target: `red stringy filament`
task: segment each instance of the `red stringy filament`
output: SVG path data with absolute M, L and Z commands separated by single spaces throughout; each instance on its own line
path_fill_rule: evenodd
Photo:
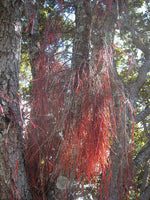
M 115 113 L 113 106 L 114 103 L 111 94 L 111 90 L 108 66 L 106 59 L 106 52 L 102 49 L 100 56 L 104 64 L 105 73 L 97 83 L 94 89 L 92 83 L 94 76 L 84 77 L 84 81 L 80 79 L 75 91 L 73 92 L 76 70 L 75 73 L 66 66 L 62 65 L 55 60 L 50 60 L 45 55 L 45 59 L 40 59 L 37 65 L 39 70 L 37 79 L 33 83 L 31 110 L 32 124 L 29 133 L 28 145 L 26 153 L 26 167 L 28 175 L 30 178 L 30 184 L 34 198 L 41 194 L 46 195 L 49 185 L 53 183 L 58 177 L 60 172 L 69 178 L 73 175 L 75 180 L 84 182 L 95 183 L 98 181 L 98 177 L 101 175 L 100 193 L 103 189 L 105 193 L 105 197 L 109 197 L 108 188 L 111 183 L 111 170 L 110 149 L 113 142 L 113 137 L 116 137 L 116 130 L 120 123 L 116 125 Z M 125 176 L 120 180 L 127 184 L 125 177 L 131 175 L 129 168 L 127 168 Z M 122 107 L 124 100 L 123 96 L 122 96 L 119 116 L 121 117 Z
M 31 115 L 34 126 L 31 125 L 29 133 L 29 138 L 26 156 L 26 163 L 28 176 L 31 177 L 30 183 L 34 195 L 42 194 L 44 190 L 46 194 L 46 187 L 52 180 L 55 173 L 58 177 L 60 169 L 69 178 L 72 172 L 76 180 L 81 180 L 96 183 L 98 175 L 103 174 L 102 178 L 102 182 L 107 182 L 105 176 L 106 172 L 110 167 L 110 163 L 109 152 L 112 141 L 115 134 L 114 129 L 111 124 L 112 110 L 111 87 L 110 89 L 109 76 L 107 66 L 105 66 L 106 72 L 104 76 L 101 80 L 101 84 L 98 84 L 96 89 L 93 90 L 91 82 L 92 81 L 92 77 L 85 77 L 84 80 L 80 80 L 72 98 L 68 91 L 73 91 L 75 77 L 75 73 L 70 74 L 70 69 L 61 65 L 55 60 L 49 60 L 45 54 L 42 60 L 41 57 L 37 64 L 38 68 L 38 77 L 33 83 L 31 110 Z M 81 112 L 77 113 L 79 104 Z M 89 83 L 87 83 L 88 78 L 89 78 Z
M 113 137 L 116 136 L 116 131 L 117 127 L 115 114 L 113 106 L 113 100 L 111 94 L 111 89 L 109 73 L 110 69 L 112 66 L 112 52 L 111 48 L 108 50 L 102 49 L 93 56 L 99 56 L 96 69 L 101 61 L 104 67 L 104 73 L 99 75 L 99 80 L 93 80 L 94 77 L 90 73 L 88 77 L 85 72 L 81 79 L 79 70 L 72 69 L 60 63 L 51 55 L 51 47 L 49 47 L 49 56 L 46 52 L 43 53 L 47 46 L 58 42 L 57 33 L 55 34 L 47 30 L 45 35 L 47 43 L 42 45 L 41 56 L 37 59 L 36 64 L 38 75 L 33 81 L 31 105 L 31 124 L 29 130 L 29 137 L 26 152 L 26 166 L 28 177 L 30 177 L 30 185 L 35 199 L 39 199 L 38 195 L 46 195 L 49 185 L 55 182 L 60 172 L 69 178 L 73 174 L 75 180 L 92 183 L 92 182 L 96 183 L 101 174 L 101 179 L 100 192 L 102 189 L 105 193 L 106 197 L 109 197 L 108 188 L 111 183 L 111 170 L 110 149 L 113 142 Z M 109 7 L 111 10 L 112 1 L 107 1 Z M 75 88 L 76 74 L 78 77 L 77 87 Z M 120 112 L 121 117 L 122 105 L 121 103 Z M 93 86 L 93 81 L 95 81 L 95 85 Z M 124 101 L 122 97 L 122 103 Z
M 33 86 L 31 108 L 31 115 L 34 126 L 31 126 L 29 133 L 29 138 L 26 156 L 26 163 L 28 176 L 31 177 L 31 187 L 35 194 L 39 193 L 43 193 L 43 189 L 45 191 L 45 185 L 48 185 L 52 173 L 57 162 L 56 161 L 58 156 L 60 141 L 60 136 L 58 135 L 60 115 L 61 114 L 63 98 L 62 92 L 62 88 L 59 77 L 61 73 L 58 72 L 61 66 L 59 63 L 55 62 L 49 66 L 47 64 L 47 60 L 45 59 L 39 61 L 37 65 L 39 70 L 39 75 L 37 79 L 33 82 Z M 56 71 L 58 73 L 55 75 Z M 56 125 L 56 120 L 58 124 Z M 39 177 L 43 177 L 42 179 Z M 61 127 L 61 121 L 60 124 Z
M 85 94 L 82 99 L 81 108 L 80 113 L 81 111 L 80 119 L 70 125 L 69 115 L 66 121 L 65 128 L 65 133 L 64 152 L 63 150 L 61 165 L 65 166 L 68 176 L 72 172 L 69 170 L 73 169 L 78 180 L 83 176 L 85 180 L 90 182 L 91 179 L 99 174 L 103 171 L 105 171 L 108 166 L 108 159 L 109 155 L 110 143 L 112 135 L 112 129 L 110 121 L 110 105 L 111 103 L 110 88 L 108 88 L 108 80 L 106 79 L 106 83 L 103 83 L 103 87 L 99 89 L 99 94 L 90 94 L 90 90 Z M 106 96 L 102 96 L 105 89 L 107 89 L 107 93 Z M 76 121 L 76 119 L 73 120 Z

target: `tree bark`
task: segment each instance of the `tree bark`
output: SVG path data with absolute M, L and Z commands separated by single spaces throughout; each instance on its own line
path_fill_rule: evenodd
M 11 199 L 21 199 L 25 200 L 27 199 L 31 199 L 24 166 L 23 155 L 22 125 L 20 116 L 19 99 L 18 93 L 19 87 L 19 65 L 21 50 L 21 0 L 17 1 L 13 0 L 8 1 L 2 0 L 0 3 L 0 98 L 1 110 L 4 110 L 0 114 L 0 158 L 1 162 L 0 167 L 0 195 L 2 200 Z
M 89 58 L 90 46 L 91 26 L 92 19 L 91 16 L 91 2 L 88 0 L 79 0 L 74 3 L 75 9 L 75 21 L 76 25 L 75 28 L 75 32 L 73 44 L 72 63 L 72 68 L 73 74 L 75 73 L 74 78 L 75 76 L 74 82 L 74 86 L 72 92 L 73 98 L 72 105 L 71 110 L 70 108 L 72 119 L 73 117 L 77 120 L 80 120 L 80 116 L 81 112 L 80 111 L 81 107 L 82 95 L 85 91 L 88 86 L 89 67 Z M 76 92 L 75 91 L 80 81 L 82 82 L 83 80 L 84 89 L 80 91 L 80 96 L 78 93 L 78 99 L 75 103 L 76 96 Z
M 130 120 L 131 114 L 129 111 L 129 105 L 125 102 L 126 96 L 125 89 L 123 84 L 117 72 L 115 64 L 113 61 L 113 48 L 112 50 L 112 54 L 108 54 L 111 48 L 111 44 L 113 44 L 115 25 L 117 21 L 117 14 L 118 6 L 120 14 L 122 9 L 121 5 L 123 1 L 120 1 L 117 6 L 117 2 L 113 2 L 112 7 L 111 13 L 108 13 L 108 9 L 106 5 L 104 16 L 101 20 L 97 16 L 96 24 L 93 24 L 94 31 L 92 39 L 94 44 L 94 48 L 93 53 L 99 52 L 99 51 L 105 49 L 107 56 L 106 61 L 107 59 L 107 65 L 109 65 L 110 75 L 110 80 L 112 95 L 114 111 L 115 115 L 112 115 L 112 119 L 115 116 L 115 121 L 112 120 L 112 126 L 115 122 L 116 129 L 116 135 L 113 139 L 113 142 L 110 151 L 111 167 L 108 171 L 108 175 L 111 171 L 111 177 L 112 182 L 107 185 L 108 190 L 109 194 L 109 200 L 123 199 L 127 193 L 125 182 L 128 179 L 125 180 L 124 176 L 125 172 L 128 173 L 128 162 L 129 140 L 129 134 L 130 136 L 129 128 L 127 124 Z M 99 70 L 95 73 L 101 80 L 101 72 L 103 69 L 103 62 L 99 62 Z M 98 199 L 108 199 L 104 190 L 99 196 L 98 194 Z M 98 59 L 95 60 L 98 62 Z
M 88 71 L 89 69 L 89 55 L 90 39 L 91 21 L 91 8 L 90 1 L 82 0 L 83 1 L 79 0 L 75 2 L 75 15 L 76 19 L 75 20 L 76 24 L 75 31 L 74 44 L 73 48 L 72 67 L 73 69 L 78 70 L 79 68 L 80 76 L 82 76 L 82 74 L 83 70 Z
M 140 200 L 149 200 L 150 198 L 150 184 L 141 195 L 140 198 Z

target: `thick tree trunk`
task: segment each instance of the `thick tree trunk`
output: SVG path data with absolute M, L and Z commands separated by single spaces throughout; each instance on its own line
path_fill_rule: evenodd
M 113 138 L 113 142 L 110 153 L 111 163 L 112 183 L 112 184 L 109 189 L 109 193 L 110 195 L 109 200 L 114 200 L 126 198 L 127 193 L 128 183 L 130 183 L 130 180 L 131 174 L 128 174 L 129 161 L 128 159 L 129 151 L 129 132 L 127 129 L 127 122 L 128 118 L 127 115 L 127 111 L 125 103 L 121 101 L 122 91 L 121 93 L 120 88 L 117 88 L 113 87 L 112 89 L 113 93 L 114 103 L 114 107 L 116 118 L 116 137 Z M 122 102 L 123 104 L 121 109 L 121 106 Z M 123 109 L 122 110 L 122 111 L 119 110 Z M 118 113 L 122 112 L 121 113 L 121 114 Z
M 124 178 L 125 170 L 127 174 L 127 168 L 129 144 L 128 145 L 129 139 L 129 133 L 127 123 L 131 115 L 128 111 L 128 105 L 126 105 L 125 100 L 121 97 L 125 97 L 125 93 L 123 88 L 124 86 L 120 84 L 122 80 L 120 80 L 113 62 L 113 50 L 110 44 L 113 44 L 115 24 L 117 20 L 117 2 L 112 3 L 111 13 L 107 11 L 110 9 L 106 7 L 104 15 L 100 20 L 99 16 L 95 16 L 93 23 L 93 34 L 91 38 L 94 47 L 93 52 L 94 55 L 101 50 L 105 49 L 106 56 L 105 61 L 109 67 L 110 72 L 110 82 L 111 86 L 112 96 L 114 111 L 115 115 L 113 113 L 112 116 L 114 119 L 114 115 L 116 120 L 112 119 L 112 125 L 116 130 L 116 135 L 113 139 L 113 143 L 112 144 L 110 153 L 111 165 L 111 169 L 109 169 L 108 174 L 109 174 L 111 170 L 111 183 L 104 187 L 108 187 L 109 196 L 109 200 L 123 199 L 126 194 L 125 187 L 126 187 Z M 95 55 L 93 61 L 97 65 L 97 69 L 95 69 L 95 74 L 99 80 L 101 79 L 104 63 L 102 59 L 99 61 Z M 105 191 L 101 191 L 101 194 L 98 195 L 98 199 L 108 199 Z M 98 12 L 103 11 L 101 7 L 96 11 Z M 121 12 L 121 6 L 120 9 Z
M 24 167 L 23 154 L 22 156 L 23 151 L 22 134 L 19 104 L 19 98 L 17 93 L 19 88 L 19 65 L 21 49 L 21 1 L 16 1 L 12 0 L 8 1 L 2 0 L 0 3 L 0 104 L 1 108 L 0 119 L 0 158 L 1 162 L 0 167 L 0 198 L 3 200 L 14 198 L 15 199 L 21 199 L 25 200 L 31 198 L 28 187 L 26 175 Z

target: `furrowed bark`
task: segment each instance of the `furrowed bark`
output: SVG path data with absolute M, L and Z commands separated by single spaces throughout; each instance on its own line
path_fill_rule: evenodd
M 2 0 L 0 3 L 0 67 L 0 103 L 4 113 L 0 113 L 0 158 L 1 162 L 0 167 L 0 197 L 2 200 L 11 199 L 20 199 L 24 200 L 28 199 L 30 200 L 31 198 L 27 181 L 26 174 L 24 167 L 23 151 L 22 128 L 22 124 L 20 116 L 19 99 L 18 95 L 19 85 L 19 65 L 21 50 L 21 5 L 21 1 L 17 1 L 13 0 L 8 1 Z
M 74 41 L 73 46 L 72 63 L 72 67 L 73 73 L 75 73 L 74 87 L 72 92 L 74 97 L 73 99 L 71 111 L 70 112 L 72 113 L 72 117 L 75 117 L 78 121 L 80 117 L 80 109 L 82 97 L 82 94 L 80 94 L 80 98 L 79 98 L 77 103 L 74 102 L 75 96 L 75 91 L 78 85 L 80 80 L 83 81 L 84 77 L 87 81 L 88 80 L 89 72 L 89 59 L 90 43 L 91 23 L 91 4 L 90 0 L 79 0 L 75 2 L 75 17 L 76 17 L 75 21 L 76 23 Z M 84 83 L 84 87 L 88 87 L 88 82 Z M 84 92 L 83 90 L 81 93 Z
M 84 1 L 79 0 L 75 2 L 76 18 L 76 24 L 75 33 L 73 50 L 72 67 L 73 69 L 78 70 L 79 68 L 80 76 L 82 76 L 83 70 L 88 71 L 89 69 L 89 47 L 91 24 L 91 8 L 90 1 L 82 0 Z

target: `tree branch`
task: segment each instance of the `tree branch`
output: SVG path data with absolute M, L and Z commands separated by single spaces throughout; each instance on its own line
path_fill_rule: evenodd
M 135 122 L 138 123 L 141 121 L 143 121 L 150 113 L 150 109 L 149 105 L 147 106 L 146 107 L 146 108 L 138 114 L 135 118 Z
M 146 164 L 144 168 L 144 174 L 142 178 L 141 191 L 142 194 L 148 186 L 149 181 L 150 177 L 150 159 L 149 159 Z
M 129 20 L 132 22 L 132 20 L 130 19 L 125 18 L 124 21 L 124 25 L 122 25 L 122 28 L 127 30 L 131 33 L 132 37 L 132 41 L 134 45 L 144 53 L 145 61 L 145 63 L 141 66 L 139 70 L 137 79 L 134 82 L 131 86 L 131 90 L 130 91 L 132 103 L 134 103 L 135 100 L 137 96 L 139 91 L 145 82 L 146 82 L 147 78 L 147 74 L 150 70 L 150 50 L 149 45 L 148 45 L 141 40 L 142 36 L 142 33 L 138 31 L 136 27 L 132 24 L 132 25 L 132 26 L 130 25 Z M 141 35 L 141 38 L 138 36 Z
M 133 31 L 133 27 L 130 27 L 130 30 L 132 34 L 132 38 L 133 44 L 145 54 L 146 55 L 144 56 L 149 55 L 150 51 L 146 44 L 143 43 L 145 42 L 142 42 L 141 38 L 137 37 L 134 30 Z
M 150 159 L 150 140 L 140 151 L 134 160 L 135 168 L 135 173 L 142 165 L 142 164 Z
M 145 120 L 143 120 L 143 123 L 144 131 L 146 134 L 148 140 L 150 141 L 150 135 L 147 128 Z
M 122 84 L 123 82 L 120 75 L 119 74 L 118 75 L 116 62 L 117 61 L 113 60 L 113 70 L 115 78 L 116 79 L 122 81 Z
M 150 184 L 143 192 L 140 197 L 140 200 L 149 200 L 150 198 Z
M 150 70 L 150 54 L 149 57 L 141 67 L 138 73 L 138 77 L 137 78 L 131 86 L 130 92 L 131 98 L 132 101 L 134 102 L 139 92 L 139 91 L 142 87 L 145 82 L 146 82 L 147 78 L 147 74 Z
M 129 31 L 130 31 L 130 32 L 132 35 L 132 40 L 133 44 L 145 54 L 145 56 L 150 54 L 150 50 L 148 46 L 149 45 L 147 45 L 141 40 L 142 36 L 144 36 L 142 32 L 137 29 L 132 22 L 132 20 L 128 15 L 128 18 L 125 18 L 124 21 L 124 25 L 121 27 L 123 28 Z M 141 38 L 140 37 L 138 36 L 141 36 Z M 130 24 L 129 22 L 130 20 Z

